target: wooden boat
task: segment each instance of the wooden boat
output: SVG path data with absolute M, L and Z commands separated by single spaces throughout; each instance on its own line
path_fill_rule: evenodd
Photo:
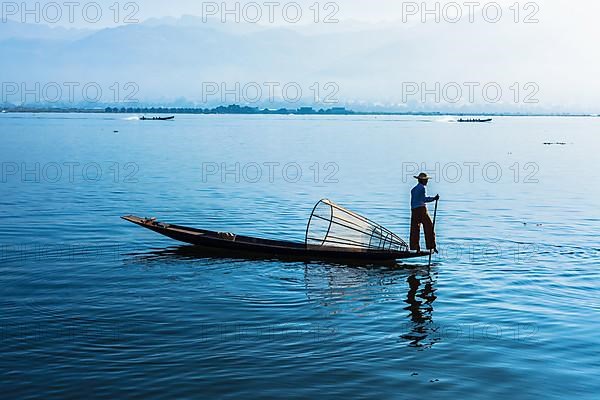
M 202 249 L 224 250 L 234 253 L 248 253 L 278 257 L 289 257 L 307 260 L 314 259 L 329 259 L 372 262 L 392 262 L 396 260 L 428 256 L 430 252 L 411 252 L 404 241 L 387 229 L 351 211 L 345 209 L 328 200 L 321 200 L 314 208 L 308 223 L 304 243 L 298 242 L 263 239 L 254 237 L 237 235 L 230 233 L 212 231 L 159 222 L 154 218 L 143 218 L 132 215 L 121 217 L 127 221 L 179 241 L 195 245 Z
M 477 118 L 467 119 L 460 118 L 457 122 L 465 123 L 469 122 L 476 123 L 483 123 L 492 122 L 493 120 L 492 118 L 482 119 Z
M 157 120 L 161 121 L 174 120 L 175 118 L 175 116 L 163 117 L 147 117 L 143 116 L 139 119 L 142 120 Z

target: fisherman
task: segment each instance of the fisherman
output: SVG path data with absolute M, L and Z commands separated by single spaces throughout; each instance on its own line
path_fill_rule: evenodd
M 410 241 L 410 249 L 419 252 L 420 250 L 420 226 L 423 225 L 427 250 L 438 252 L 436 246 L 435 233 L 433 223 L 427 211 L 426 203 L 437 201 L 440 199 L 439 194 L 434 197 L 428 197 L 426 193 L 426 187 L 430 178 L 426 173 L 422 173 L 414 177 L 419 182 L 411 191 L 411 218 Z

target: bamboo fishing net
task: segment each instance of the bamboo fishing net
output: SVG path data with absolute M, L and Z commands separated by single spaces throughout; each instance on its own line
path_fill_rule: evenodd
M 346 209 L 324 198 L 314 208 L 308 223 L 305 240 L 307 248 L 313 247 L 329 247 L 349 249 L 354 249 L 358 251 L 408 251 L 408 245 L 401 238 L 382 226 L 356 213 Z

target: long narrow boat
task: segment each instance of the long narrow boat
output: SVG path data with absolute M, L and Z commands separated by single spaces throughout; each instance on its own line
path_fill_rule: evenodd
M 155 121 L 155 120 L 159 121 L 163 121 L 174 120 L 175 118 L 175 116 L 163 117 L 147 117 L 143 116 L 139 119 L 142 120 L 150 120 Z
M 467 119 L 461 118 L 456 122 L 467 123 L 484 123 L 491 122 L 494 120 L 491 118 L 487 118 L 483 119 L 479 118 L 475 118 Z
M 387 229 L 362 216 L 346 209 L 328 200 L 321 200 L 314 208 L 308 223 L 304 243 L 298 242 L 263 239 L 223 232 L 218 232 L 159 222 L 154 218 L 142 218 L 133 215 L 121 217 L 125 220 L 173 239 L 203 248 L 264 255 L 290 257 L 305 259 L 330 259 L 360 261 L 389 262 L 397 260 L 428 256 L 429 252 L 411 252 L 404 241 Z

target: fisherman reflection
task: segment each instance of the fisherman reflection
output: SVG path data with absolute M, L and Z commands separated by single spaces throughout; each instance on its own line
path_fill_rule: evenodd
M 403 309 L 410 311 L 411 322 L 410 327 L 410 332 L 401 336 L 404 339 L 410 341 L 410 345 L 416 347 L 430 347 L 440 339 L 438 338 L 430 337 L 432 333 L 435 333 L 436 329 L 432 324 L 433 303 L 437 297 L 435 293 L 436 290 L 433 285 L 433 280 L 430 274 L 419 279 L 415 273 L 408 277 L 407 282 L 409 286 L 409 290 L 405 302 L 409 305 Z

